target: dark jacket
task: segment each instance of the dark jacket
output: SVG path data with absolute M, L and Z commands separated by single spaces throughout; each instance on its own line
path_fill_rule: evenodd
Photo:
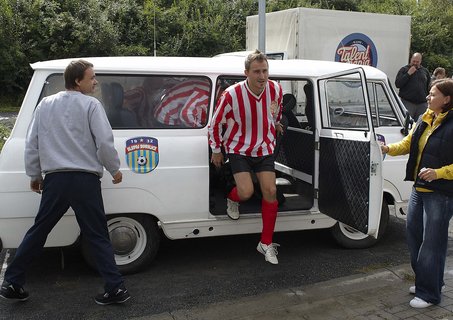
M 407 73 L 411 65 L 406 65 L 400 69 L 396 77 L 395 84 L 398 89 L 399 87 L 399 96 L 404 99 L 413 103 L 422 103 L 426 102 L 426 97 L 428 94 L 431 80 L 431 76 L 429 72 L 425 67 L 421 66 L 414 74 L 410 75 Z
M 416 169 L 416 162 L 419 151 L 419 140 L 422 134 L 428 125 L 426 122 L 422 121 L 422 117 L 420 117 L 416 124 L 416 128 L 412 136 L 408 162 L 406 168 L 406 175 L 405 180 L 414 182 L 415 172 L 419 172 L 421 168 L 432 168 L 436 169 L 453 163 L 453 112 L 451 109 L 442 122 L 433 132 L 428 139 L 421 156 L 419 167 Z M 453 180 L 439 179 L 430 182 L 420 179 L 417 174 L 415 181 L 415 187 L 420 187 L 446 194 L 453 197 Z

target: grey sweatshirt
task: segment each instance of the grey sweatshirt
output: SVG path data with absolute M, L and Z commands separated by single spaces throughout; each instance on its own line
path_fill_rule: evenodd
M 42 179 L 42 174 L 60 171 L 82 171 L 94 173 L 102 177 L 104 166 L 112 176 L 117 173 L 120 167 L 120 161 L 114 146 L 112 131 L 103 107 L 97 99 L 77 91 L 63 91 L 54 95 L 44 98 L 37 107 L 27 133 L 25 151 L 25 164 L 26 174 L 34 180 Z

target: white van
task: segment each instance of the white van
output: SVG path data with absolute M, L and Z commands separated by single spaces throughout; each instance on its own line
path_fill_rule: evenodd
M 229 179 L 228 170 L 216 170 L 211 166 L 207 130 L 219 91 L 244 77 L 244 59 L 235 57 L 195 58 L 155 57 L 99 57 L 86 59 L 93 63 L 99 85 L 94 95 L 102 101 L 114 132 L 116 148 L 120 156 L 124 182 L 114 186 L 108 173 L 102 179 L 104 203 L 117 263 L 123 273 L 136 272 L 147 265 L 156 256 L 162 231 L 169 239 L 178 239 L 261 232 L 260 194 L 240 206 L 241 218 L 235 222 L 227 217 L 224 193 L 225 179 Z M 403 181 L 406 157 L 383 158 L 378 143 L 399 141 L 403 136 L 406 112 L 389 83 L 385 74 L 374 68 L 331 62 L 293 60 L 273 61 L 269 62 L 271 78 L 280 81 L 284 89 L 284 114 L 285 134 L 277 141 L 276 165 L 279 205 L 276 231 L 331 228 L 335 239 L 344 247 L 363 248 L 372 245 L 384 234 L 389 216 L 389 205 L 395 205 L 397 215 L 407 202 L 412 184 Z M 0 154 L 0 248 L 17 248 L 27 230 L 33 223 L 41 196 L 29 190 L 29 178 L 25 175 L 23 157 L 26 132 L 36 106 L 42 98 L 64 89 L 63 71 L 71 59 L 35 63 L 31 65 L 35 71 L 11 134 Z M 191 119 L 183 119 L 181 109 L 171 115 L 158 113 L 167 99 L 190 99 L 178 97 L 174 90 L 195 82 L 201 85 L 206 95 L 204 109 Z M 82 251 L 90 263 L 74 213 L 70 209 L 47 238 L 46 247 L 69 246 L 80 239 Z

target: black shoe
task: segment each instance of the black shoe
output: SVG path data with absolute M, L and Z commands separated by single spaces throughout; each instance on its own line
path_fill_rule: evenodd
M 29 295 L 23 288 L 23 287 L 17 285 L 11 284 L 6 281 L 4 281 L 0 289 L 0 297 L 8 300 L 25 301 L 28 299 Z
M 102 294 L 97 295 L 95 298 L 95 302 L 100 305 L 119 304 L 123 303 L 130 299 L 130 295 L 124 285 L 121 285 L 120 287 L 110 292 L 106 292 Z

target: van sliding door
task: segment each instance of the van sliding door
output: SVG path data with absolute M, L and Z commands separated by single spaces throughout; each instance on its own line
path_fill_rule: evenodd
M 361 67 L 344 72 L 324 76 L 318 80 L 320 106 L 322 126 L 320 130 L 319 145 L 319 159 L 318 202 L 320 211 L 339 221 L 344 223 L 363 233 L 376 237 L 378 232 L 382 197 L 382 164 L 380 148 L 375 138 L 365 76 Z

